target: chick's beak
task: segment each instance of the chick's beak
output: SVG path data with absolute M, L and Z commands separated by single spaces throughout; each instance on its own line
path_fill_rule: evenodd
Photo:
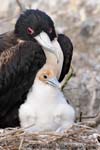
M 58 78 L 54 77 L 47 80 L 47 82 L 48 84 L 54 87 L 59 88 L 60 88 L 60 84 L 57 79 Z
M 44 32 L 42 31 L 40 34 L 34 37 L 39 44 L 48 51 L 52 53 L 56 56 L 57 60 L 57 64 L 58 63 L 60 58 L 59 57 L 58 51 L 53 45 L 51 40 L 50 42 L 50 39 L 48 35 Z

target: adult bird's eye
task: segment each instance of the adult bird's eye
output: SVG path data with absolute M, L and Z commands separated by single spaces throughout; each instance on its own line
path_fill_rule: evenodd
M 47 79 L 47 75 L 42 76 L 45 78 L 43 79 Z
M 49 28 L 49 33 L 52 33 L 52 28 Z
M 34 30 L 30 27 L 27 28 L 27 33 L 31 35 L 34 33 Z

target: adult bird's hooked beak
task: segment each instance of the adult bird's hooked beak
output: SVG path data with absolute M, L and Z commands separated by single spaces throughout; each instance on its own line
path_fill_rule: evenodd
M 56 77 L 53 77 L 47 80 L 47 82 L 48 84 L 54 87 L 59 88 L 60 88 L 60 84 L 57 79 Z
M 60 57 L 57 49 L 53 46 L 52 41 L 50 41 L 50 39 L 48 35 L 44 32 L 42 31 L 40 34 L 34 37 L 36 40 L 36 42 L 37 40 L 39 44 L 44 48 L 55 55 L 57 59 L 57 64 L 59 61 Z

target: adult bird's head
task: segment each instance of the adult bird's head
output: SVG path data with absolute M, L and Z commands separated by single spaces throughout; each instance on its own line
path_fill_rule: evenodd
M 57 56 L 56 51 L 53 46 L 52 43 L 53 39 L 54 40 L 56 36 L 56 34 L 53 21 L 52 20 L 47 14 L 39 10 L 36 10 L 31 9 L 27 10 L 20 15 L 17 21 L 15 26 L 15 30 L 14 31 L 18 38 L 22 39 L 23 40 L 33 40 L 35 39 L 42 47 L 47 49 L 49 51 L 55 54 L 57 58 Z

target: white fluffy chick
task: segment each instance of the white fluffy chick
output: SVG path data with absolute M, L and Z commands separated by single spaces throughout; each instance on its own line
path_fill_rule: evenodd
M 64 96 L 59 87 L 60 87 L 60 84 L 55 76 L 54 72 L 51 68 L 47 67 L 44 67 L 38 72 L 33 85 L 28 94 L 25 103 L 20 106 L 19 111 L 19 115 L 20 123 L 21 127 L 25 129 L 25 131 L 32 132 L 36 132 L 45 131 L 47 132 L 52 131 L 63 132 L 66 128 L 66 130 L 71 127 L 74 122 L 75 118 L 75 111 L 71 105 L 67 102 Z

